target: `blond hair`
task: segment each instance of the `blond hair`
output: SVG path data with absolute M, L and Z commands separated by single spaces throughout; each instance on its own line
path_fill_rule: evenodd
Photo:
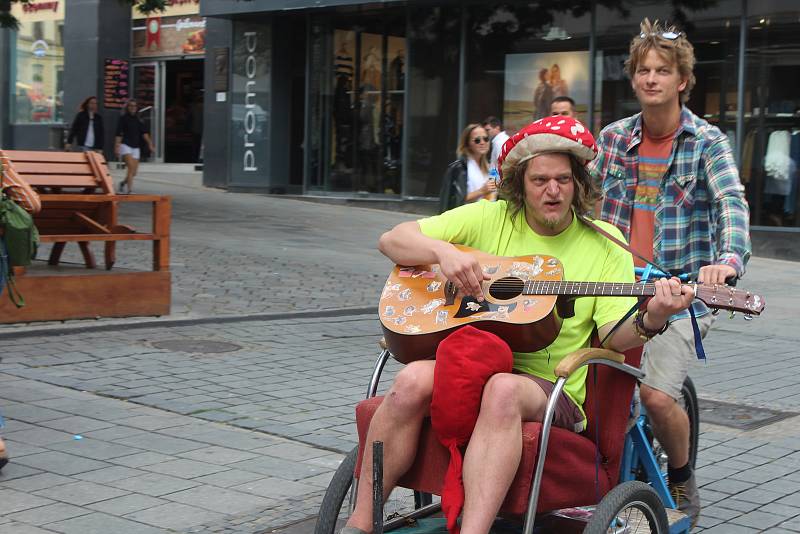
M 651 23 L 646 17 L 640 25 L 640 34 L 634 36 L 630 43 L 629 56 L 625 62 L 625 69 L 629 76 L 633 79 L 638 66 L 644 59 L 650 50 L 654 50 L 672 63 L 676 65 L 681 78 L 686 81 L 686 86 L 680 94 L 680 100 L 682 104 L 688 101 L 690 93 L 696 82 L 693 70 L 696 61 L 693 46 L 688 40 L 685 34 L 672 25 L 661 24 L 657 19 Z M 671 32 L 678 34 L 677 39 L 666 39 L 662 34 Z
M 472 123 L 467 125 L 461 134 L 457 149 L 457 157 L 471 158 L 472 155 L 469 149 L 473 131 L 478 128 L 485 129 L 482 124 Z M 482 172 L 488 175 L 489 169 L 487 156 L 489 152 L 487 154 L 480 157 L 478 162 Z

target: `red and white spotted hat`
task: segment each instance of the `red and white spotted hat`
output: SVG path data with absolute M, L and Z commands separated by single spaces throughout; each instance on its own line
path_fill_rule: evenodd
M 498 162 L 501 177 L 510 176 L 516 166 L 536 156 L 544 153 L 565 152 L 573 154 L 585 164 L 594 159 L 598 151 L 595 140 L 590 132 L 582 123 L 571 117 L 558 116 L 540 118 L 522 129 L 507 140 L 504 144 Z

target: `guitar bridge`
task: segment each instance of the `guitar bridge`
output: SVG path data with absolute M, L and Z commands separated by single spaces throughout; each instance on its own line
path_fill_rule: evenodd
M 445 284 L 444 288 L 445 298 L 445 306 L 453 305 L 458 291 L 454 283 L 448 280 Z

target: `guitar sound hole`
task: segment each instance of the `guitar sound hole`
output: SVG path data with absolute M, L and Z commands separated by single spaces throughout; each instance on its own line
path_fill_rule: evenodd
M 490 285 L 489 293 L 495 300 L 510 300 L 522 294 L 524 286 L 523 280 L 515 277 L 506 277 L 497 280 Z

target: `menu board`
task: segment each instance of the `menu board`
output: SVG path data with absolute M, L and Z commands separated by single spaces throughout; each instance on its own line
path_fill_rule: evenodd
M 121 109 L 129 98 L 129 62 L 126 60 L 106 58 L 104 69 L 104 107 L 111 109 Z

